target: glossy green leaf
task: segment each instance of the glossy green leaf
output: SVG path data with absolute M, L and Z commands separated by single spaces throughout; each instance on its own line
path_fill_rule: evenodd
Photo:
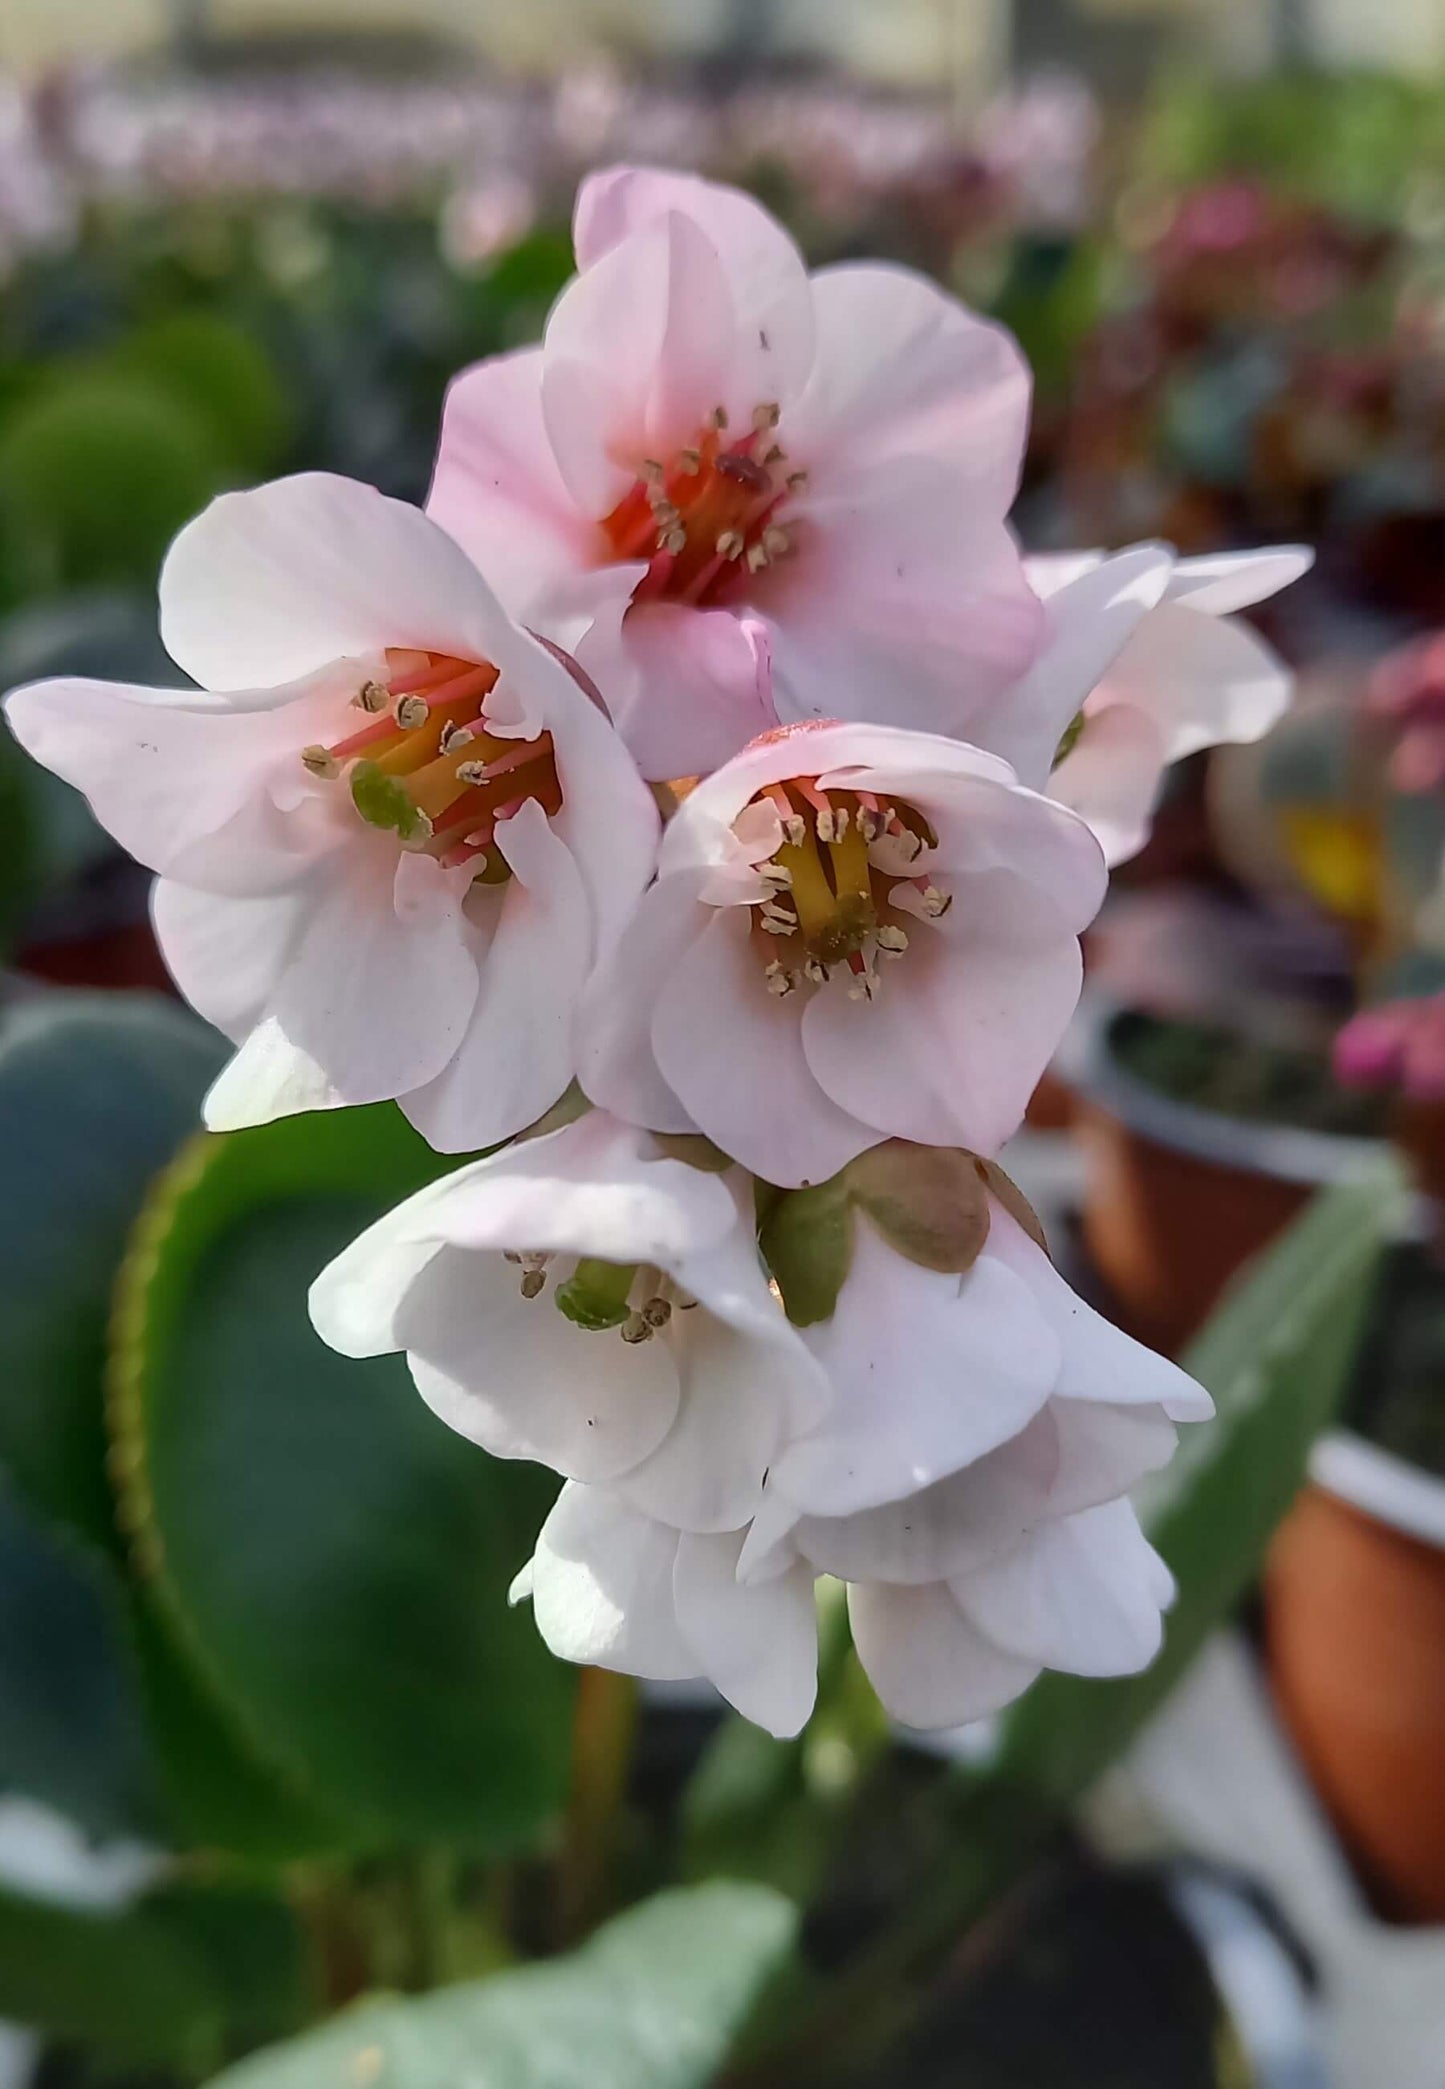
M 393 2089 L 601 2089 L 700 2089 L 713 2080 L 767 1983 L 789 1958 L 796 1924 L 792 1904 L 764 1887 L 719 1882 L 661 1895 L 609 1923 L 584 1949 L 569 1958 L 440 1991 L 416 2001 L 368 2003 L 289 2046 L 257 2056 L 224 2074 L 217 2089 L 349 2089 L 371 2082 Z
M 1180 1589 L 1158 1660 L 1142 1674 L 1102 1682 L 1046 1673 L 1012 1711 L 988 1775 L 1022 1783 L 1058 1804 L 1071 1804 L 1129 1743 L 1256 1577 L 1269 1539 L 1301 1483 L 1310 1446 L 1338 1409 L 1346 1388 L 1383 1247 L 1399 1225 L 1404 1189 L 1393 1167 L 1379 1173 L 1321 1195 L 1283 1237 L 1258 1259 L 1217 1310 L 1184 1361 L 1216 1399 L 1216 1420 L 1183 1430 L 1178 1455 L 1139 1503 L 1151 1536 L 1175 1575 Z
M 537 1468 L 492 1460 L 439 1423 L 420 1402 L 400 1357 L 347 1361 L 320 1344 L 305 1313 L 307 1287 L 326 1262 L 381 1211 L 445 1168 L 390 1105 L 284 1121 L 225 1139 L 200 1139 L 148 1208 L 122 1288 L 113 1379 L 116 1462 L 138 1558 L 181 1645 L 259 1760 L 274 1767 L 290 1790 L 348 1818 L 361 1844 L 437 1835 L 476 1847 L 521 1842 L 559 1806 L 567 1778 L 572 1673 L 545 1652 L 526 1612 L 507 1610 L 507 1583 L 527 1555 L 556 1483 Z
M 288 1909 L 268 1896 L 243 1889 L 162 1888 L 124 1909 L 92 1911 L 0 1887 L 0 2016 L 85 2045 L 117 2060 L 177 2067 L 189 2076 L 213 2068 L 240 2045 L 294 2028 L 306 2009 L 304 1942 Z
M 22 1509 L 8 1485 L 0 1485 L 0 1789 L 44 1801 L 96 1837 L 155 1834 L 160 1822 L 160 1802 L 151 1767 L 142 1712 L 126 1649 L 122 1592 L 108 1563 Z
M 103 1395 L 106 1331 L 112 1289 L 131 1226 L 150 1183 L 195 1127 L 204 1090 L 225 1059 L 224 1043 L 182 1009 L 155 996 L 56 994 L 20 1008 L 0 1028 L 0 1154 L 4 1154 L 5 1196 L 0 1205 L 0 1461 L 26 1503 L 104 1549 L 115 1546 L 113 1508 L 105 1474 Z

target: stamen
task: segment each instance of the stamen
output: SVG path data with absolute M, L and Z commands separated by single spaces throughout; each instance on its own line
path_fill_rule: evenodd
M 770 560 L 783 558 L 790 554 L 793 548 L 793 540 L 788 530 L 780 525 L 771 523 L 763 530 L 761 542 L 762 547 Z
M 700 472 L 702 464 L 702 457 L 698 448 L 686 447 L 678 453 L 678 466 L 683 475 L 694 476 Z
M 808 473 L 804 470 L 796 470 L 786 475 L 785 484 L 790 492 L 799 493 L 805 490 L 808 484 Z
M 622 1324 L 620 1330 L 623 1341 L 635 1345 L 651 1340 L 654 1334 L 654 1328 L 642 1312 L 630 1312 Z
M 666 1327 L 672 1317 L 672 1306 L 668 1299 L 659 1295 L 655 1295 L 646 1301 L 641 1309 L 643 1317 L 655 1331 Z
M 765 979 L 768 992 L 778 998 L 786 997 L 796 989 L 797 977 L 775 959 L 769 962 L 765 969 Z
M 741 530 L 729 529 L 719 534 L 716 540 L 715 548 L 719 556 L 730 561 L 738 559 L 743 553 L 745 546 L 745 539 Z
M 397 725 L 404 731 L 410 732 L 426 724 L 430 714 L 430 707 L 422 696 L 411 694 L 400 697 L 396 702 L 394 715 Z
M 769 431 L 777 426 L 781 418 L 781 409 L 777 402 L 765 402 L 755 406 L 752 417 L 752 425 L 755 432 L 761 433 Z
M 540 1295 L 545 1287 L 547 1279 L 545 1270 L 537 1269 L 530 1269 L 524 1272 L 520 1280 L 520 1291 L 524 1299 L 531 1300 Z
M 876 939 L 880 952 L 886 957 L 899 957 L 909 948 L 909 940 L 905 930 L 892 924 L 885 923 L 880 925 L 876 932 Z
M 819 960 L 809 956 L 803 967 L 803 976 L 810 982 L 820 985 L 827 984 L 831 976 L 829 968 Z
M 340 764 L 328 748 L 318 744 L 312 744 L 302 749 L 301 759 L 304 766 L 310 774 L 322 779 L 333 780 L 340 775 Z
M 374 715 L 386 710 L 391 700 L 390 692 L 386 685 L 376 680 L 368 680 L 351 700 L 352 706 Z
M 719 404 L 710 412 L 708 425 L 720 433 L 728 428 L 728 415 L 725 407 Z
M 781 784 L 770 784 L 764 787 L 762 795 L 766 796 L 778 811 L 785 836 L 789 844 L 795 847 L 802 847 L 807 837 L 806 823 L 794 807 Z

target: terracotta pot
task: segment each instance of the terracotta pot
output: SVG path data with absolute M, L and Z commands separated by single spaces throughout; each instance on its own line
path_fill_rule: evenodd
M 1128 1073 L 1110 1052 L 1110 1028 L 1118 1012 L 1098 1004 L 1088 1008 L 1071 1042 L 1065 1065 L 1077 1097 L 1073 1126 L 1085 1160 L 1084 1240 L 1091 1261 L 1108 1288 L 1113 1317 L 1149 1345 L 1176 1354 L 1206 1319 L 1232 1275 L 1288 1223 L 1317 1189 L 1354 1173 L 1381 1150 L 1373 1140 L 1249 1123 L 1170 1098 Z
M 1312 1462 L 1313 1482 L 1276 1535 L 1265 1583 L 1267 1648 L 1272 1680 L 1281 1710 L 1321 1797 L 1383 1913 L 1418 1922 L 1445 1922 L 1445 1484 L 1352 1435 L 1338 1431 L 1320 1442 Z

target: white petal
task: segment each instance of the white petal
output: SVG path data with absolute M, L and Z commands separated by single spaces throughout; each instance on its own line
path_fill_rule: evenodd
M 356 1104 L 404 1096 L 438 1074 L 461 1042 L 477 996 L 477 968 L 465 936 L 459 882 L 426 856 L 397 852 L 381 837 L 362 837 L 326 890 L 318 895 L 295 954 L 273 989 L 267 1012 L 275 1042 L 289 1045 L 322 1072 L 340 1100 Z M 239 1090 L 226 1089 L 227 1124 L 266 1120 L 243 1116 Z M 268 1116 L 290 1113 L 278 1095 Z
M 832 1318 L 804 1331 L 804 1340 L 829 1374 L 837 1403 L 817 1429 L 782 1453 L 772 1475 L 779 1489 L 799 1508 L 818 1515 L 844 1515 L 916 1492 L 990 1452 L 1020 1432 L 1045 1404 L 1058 1369 L 1059 1345 L 1024 1283 L 986 1252 L 965 1277 L 944 1276 L 908 1262 L 885 1245 L 866 1220 L 857 1222 L 852 1265 Z
M 515 873 L 503 892 L 497 928 L 489 940 L 469 929 L 480 987 L 463 1039 L 439 1077 L 403 1097 L 404 1112 L 436 1151 L 471 1152 L 499 1143 L 538 1120 L 566 1088 L 574 1073 L 573 1030 L 577 1003 L 590 966 L 592 939 L 589 907 L 577 864 L 537 803 L 529 801 L 497 828 L 497 845 Z
M 1147 841 L 1169 759 L 1164 729 L 1154 717 L 1126 702 L 1107 702 L 1100 708 L 1086 712 L 1080 735 L 1049 781 L 1050 794 L 1085 819 L 1111 867 L 1130 859 Z
M 287 683 L 336 659 L 371 654 L 388 646 L 427 649 L 476 660 L 493 660 L 492 640 L 505 619 L 487 585 L 456 542 L 418 510 L 356 482 L 327 473 L 307 473 L 218 498 L 177 536 L 160 577 L 161 629 L 166 648 L 182 669 L 208 688 L 228 690 Z
M 294 1115 L 344 1106 L 348 1099 L 337 1089 L 327 1069 L 291 1038 L 275 1015 L 265 1015 L 256 1023 L 208 1091 L 202 1104 L 202 1118 L 207 1130 L 218 1133 L 242 1129 Z
M 1313 565 L 1315 554 L 1312 548 L 1300 545 L 1271 546 L 1255 551 L 1218 553 L 1178 559 L 1166 599 L 1188 603 L 1192 608 L 1216 615 L 1242 610 L 1264 600 L 1301 578 Z
M 1214 617 L 1191 606 L 1166 602 L 1139 627 L 1109 673 L 1106 686 L 1109 700 L 1129 704 L 1155 718 L 1163 733 L 1167 760 L 1174 761 L 1213 743 L 1254 741 L 1270 730 L 1287 709 L 1293 690 L 1293 674 L 1266 643 L 1240 620 Z
M 1175 1421 L 1207 1420 L 1214 1412 L 1208 1392 L 1176 1365 L 1121 1332 L 1071 1290 L 1047 1256 L 997 1203 L 992 1206 L 988 1253 L 1006 1263 L 1027 1284 L 1037 1308 L 1053 1328 L 1061 1345 L 1062 1361 L 1056 1391 L 1058 1398 L 1121 1404 L 1157 1403 Z
M 541 693 L 540 722 L 552 733 L 556 768 L 563 795 L 562 808 L 552 819 L 552 828 L 573 855 L 586 890 L 591 921 L 591 959 L 594 963 L 615 947 L 653 873 L 661 830 L 659 809 L 622 737 L 565 668 L 548 658 L 548 681 Z
M 498 1457 L 534 1459 L 573 1479 L 601 1483 L 629 1471 L 657 1447 L 673 1421 L 678 1401 L 677 1373 L 665 1344 L 626 1345 L 615 1330 L 589 1331 L 579 1328 L 558 1309 L 548 1292 L 530 1301 L 521 1296 L 518 1270 L 499 1256 L 443 1247 L 417 1275 L 395 1317 L 396 1334 L 407 1351 L 416 1386 L 429 1407 L 453 1429 Z
M 943 1583 L 917 1587 L 858 1584 L 849 1588 L 849 1613 L 856 1650 L 885 1707 L 902 1722 L 925 1730 L 960 1726 L 992 1714 L 1023 1693 L 1038 1673 L 1039 1665 L 1005 1652 L 969 1624 Z
M 415 1280 L 443 1248 L 437 1239 L 398 1234 L 394 1212 L 348 1245 L 311 1284 L 308 1301 L 311 1320 L 322 1340 L 344 1356 L 359 1358 L 395 1352 L 403 1346 L 395 1322 Z
M 513 614 L 526 614 L 541 592 L 595 556 L 598 549 L 592 525 L 578 511 L 556 465 L 542 413 L 542 350 L 531 348 L 483 360 L 455 377 L 446 394 L 437 459 L 426 512 L 460 543 Z
M 740 1533 L 715 1536 L 684 1535 L 678 1540 L 673 1586 L 678 1627 L 702 1670 L 741 1714 L 782 1739 L 800 1732 L 812 1710 L 816 1692 L 816 1619 L 811 1572 L 800 1567 L 760 1585 L 741 1585 L 736 1578 Z
M 738 325 L 738 352 L 749 364 L 743 383 L 752 396 L 747 403 L 786 402 L 800 389 L 812 364 L 814 336 L 811 295 L 802 256 L 783 228 L 754 200 L 742 192 L 686 174 L 645 168 L 615 167 L 589 175 L 579 189 L 574 217 L 574 238 L 579 268 L 588 269 L 618 242 L 669 211 L 684 215 L 701 229 L 717 251 L 732 294 Z
M 1122 1499 L 1040 1527 L 1018 1550 L 977 1573 L 949 1583 L 956 1602 L 992 1641 L 1028 1661 L 1079 1675 L 1104 1676 L 1134 1673 L 1150 1664 L 1162 1642 L 1161 1587 L 1172 1586 L 1128 1502 Z
M 973 1571 L 1015 1548 L 1047 1514 L 1061 1461 L 1054 1410 L 1048 1406 L 1004 1445 L 933 1485 L 889 1503 L 839 1518 L 804 1517 L 790 1531 L 791 1545 L 818 1570 L 848 1581 L 882 1581 L 918 1585 Z
M 1177 1446 L 1177 1428 L 1161 1407 L 1151 1404 L 1111 1404 L 1062 1397 L 1050 1403 L 1049 1413 L 1057 1434 L 1059 1471 L 1049 1491 L 1048 1512 L 1053 1517 L 1100 1505 L 1129 1491 L 1148 1475 L 1167 1466 Z
M 697 1662 L 677 1631 L 673 1597 L 673 1566 L 678 1543 L 676 1534 L 637 1514 L 603 1489 L 565 1487 L 541 1531 L 532 1565 L 531 1591 L 538 1628 L 549 1647 L 563 1659 L 602 1666 L 656 1680 L 679 1680 L 697 1674 Z
M 689 943 L 658 995 L 650 1035 L 658 1068 L 695 1125 L 726 1152 L 765 1180 L 789 1186 L 825 1180 L 875 1139 L 868 1126 L 843 1112 L 822 1090 L 806 1063 L 797 1007 L 768 993 L 762 963 L 753 943 L 748 909 L 725 908 Z
M 1163 597 L 1174 563 L 1166 546 L 1144 544 L 1089 564 L 1048 597 L 1046 631 L 1038 656 L 1027 673 L 974 720 L 973 738 L 1011 762 L 1023 782 L 1036 789 L 1045 789 L 1062 736 L 1108 668 Z M 1028 561 L 1025 568 L 1036 584 L 1056 577 L 1053 561 Z
M 225 898 L 159 877 L 151 890 L 151 915 L 162 956 L 182 995 L 200 1014 L 234 1040 L 243 1039 L 261 1017 L 275 982 L 290 960 L 304 927 L 305 891 L 250 899 Z

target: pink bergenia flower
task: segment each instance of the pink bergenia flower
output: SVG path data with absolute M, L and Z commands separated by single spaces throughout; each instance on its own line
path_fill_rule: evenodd
M 1379 665 L 1369 683 L 1367 708 L 1399 734 L 1390 759 L 1390 777 L 1397 790 L 1411 794 L 1445 792 L 1445 634 L 1436 633 L 1391 652 Z
M 757 1175 L 782 1186 L 825 1180 L 859 1152 L 889 1136 L 992 1153 L 1012 1132 L 1076 1005 L 1082 971 L 1077 936 L 1099 908 L 1107 876 L 1089 829 L 1072 812 L 1018 786 L 1007 764 L 958 742 L 888 727 L 837 723 L 782 729 L 757 741 L 687 795 L 663 836 L 657 881 L 587 991 L 579 1024 L 579 1078 L 591 1099 L 629 1120 L 668 1133 L 700 1131 Z
M 705 774 L 778 719 L 870 718 L 961 734 L 981 704 L 1012 682 L 1032 659 L 1044 620 L 1005 522 L 1019 476 L 1029 401 L 1028 369 L 1011 339 L 908 270 L 880 264 L 838 266 L 810 277 L 787 234 L 748 196 L 694 177 L 623 168 L 592 176 L 580 192 L 574 225 L 579 273 L 555 305 L 542 346 L 483 362 L 456 379 L 448 399 L 429 511 L 468 549 L 514 612 L 572 649 L 605 691 L 611 714 L 650 779 Z
M 1275 725 L 1292 700 L 1293 674 L 1262 639 L 1231 613 L 1265 599 L 1308 571 L 1314 554 L 1301 546 L 1176 560 L 1166 546 L 1137 546 L 1108 558 L 1096 553 L 1031 557 L 1026 563 L 1032 585 L 1047 603 L 1047 632 L 1036 662 L 1019 683 L 982 713 L 973 730 L 975 741 L 1009 759 L 1022 781 L 1069 805 L 1088 822 L 1113 866 L 1136 854 L 1147 839 L 1167 768 L 1190 753 L 1215 744 L 1258 740 Z
M 1345 1086 L 1356 1089 L 1399 1092 L 1414 1102 L 1445 1101 L 1445 992 L 1413 999 L 1401 999 L 1360 1011 L 1344 1026 L 1335 1039 L 1333 1058 L 1335 1076 Z
M 654 803 L 618 736 L 561 662 L 509 619 L 456 543 L 418 511 L 345 479 L 310 474 L 219 499 L 178 537 L 160 577 L 161 630 L 172 657 L 200 689 L 153 689 L 62 678 L 16 690 L 6 702 L 10 723 L 29 752 L 84 792 L 102 825 L 158 876 L 153 914 L 164 957 L 187 999 L 241 1047 L 206 1099 L 207 1123 L 221 1130 L 311 1108 L 395 1098 L 434 1146 L 455 1152 L 497 1142 L 538 1119 L 573 1078 L 572 1015 L 586 975 L 621 930 L 652 870 L 659 824 Z

